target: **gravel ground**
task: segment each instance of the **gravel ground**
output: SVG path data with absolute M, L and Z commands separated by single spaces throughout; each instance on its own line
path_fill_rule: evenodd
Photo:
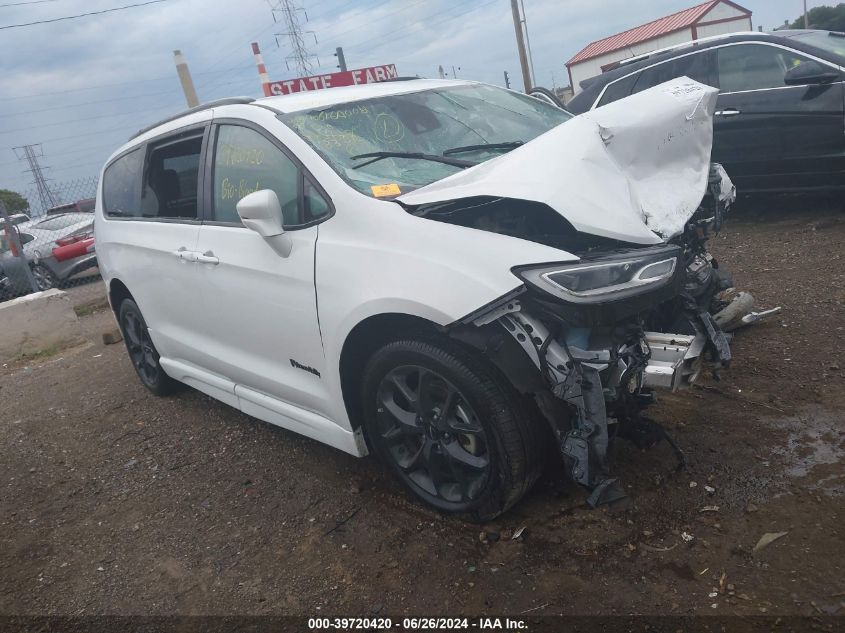
M 645 453 L 621 442 L 614 455 L 616 469 L 634 501 L 625 513 L 586 509 L 584 492 L 561 478 L 557 464 L 522 503 L 495 522 L 481 527 L 438 515 L 410 500 L 373 458 L 358 459 L 255 420 L 190 389 L 167 400 L 150 396 L 136 379 L 123 346 L 96 343 L 0 368 L 0 483 L 0 614 L 391 614 L 745 614 L 796 615 L 845 614 L 843 420 L 845 397 L 841 352 L 845 347 L 845 215 L 796 202 L 756 205 L 735 214 L 713 245 L 714 253 L 763 307 L 783 305 L 783 314 L 740 332 L 734 341 L 735 362 L 732 369 L 692 390 L 663 398 L 653 411 L 688 452 L 689 470 L 676 474 L 671 452 L 665 444 Z M 93 340 L 114 324 L 108 311 L 100 311 L 82 318 Z M 787 533 L 758 553 L 752 550 L 764 533 Z

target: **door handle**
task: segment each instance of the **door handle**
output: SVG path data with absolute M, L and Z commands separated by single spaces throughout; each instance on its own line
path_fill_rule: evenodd
M 219 264 L 219 259 L 215 256 L 211 250 L 201 254 L 197 253 L 195 256 L 195 261 L 200 263 L 204 263 L 216 265 Z
M 180 259 L 187 262 L 197 262 L 197 253 L 193 251 L 189 251 L 186 247 L 183 246 L 172 253 Z
M 741 114 L 740 110 L 733 108 L 727 108 L 729 109 L 719 110 L 714 113 L 715 116 L 720 116 L 724 117 L 735 116 Z

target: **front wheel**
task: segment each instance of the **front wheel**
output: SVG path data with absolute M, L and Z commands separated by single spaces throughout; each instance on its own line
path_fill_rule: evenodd
M 542 469 L 544 453 L 537 422 L 519 394 L 484 360 L 445 339 L 434 338 L 430 340 L 401 340 L 387 344 L 372 356 L 365 371 L 363 395 L 366 434 L 371 447 L 414 495 L 442 512 L 467 514 L 475 520 L 484 521 L 494 518 L 516 503 L 534 483 Z
M 160 357 L 151 339 L 147 325 L 136 303 L 130 299 L 126 299 L 120 304 L 119 315 L 119 322 L 128 353 L 137 374 L 144 386 L 156 395 L 161 396 L 168 395 L 178 390 L 180 384 L 165 373 L 160 363 Z

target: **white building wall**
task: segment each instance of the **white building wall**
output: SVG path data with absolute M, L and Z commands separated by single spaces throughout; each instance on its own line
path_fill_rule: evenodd
M 721 3 L 714 7 L 697 21 L 706 23 L 712 21 L 738 17 L 745 17 L 744 13 L 729 4 Z
M 726 34 L 743 31 L 748 31 L 752 30 L 752 22 L 750 17 L 742 16 L 734 20 L 711 25 L 697 26 L 697 34 L 699 39 L 707 37 Z
M 631 47 L 615 51 L 574 64 L 570 68 L 572 79 L 572 87 L 577 95 L 580 91 L 580 81 L 590 78 L 602 73 L 602 66 L 656 50 L 692 41 L 692 29 L 685 29 L 643 42 L 638 43 Z

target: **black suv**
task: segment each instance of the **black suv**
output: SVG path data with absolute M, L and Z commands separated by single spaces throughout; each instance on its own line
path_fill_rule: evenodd
M 714 120 L 713 160 L 722 163 L 741 192 L 826 191 L 845 188 L 845 33 L 813 30 L 790 30 L 773 33 L 747 33 L 715 37 L 624 61 L 609 71 L 581 83 L 582 91 L 568 103 L 567 108 L 576 115 L 680 76 L 685 76 L 720 89 Z

